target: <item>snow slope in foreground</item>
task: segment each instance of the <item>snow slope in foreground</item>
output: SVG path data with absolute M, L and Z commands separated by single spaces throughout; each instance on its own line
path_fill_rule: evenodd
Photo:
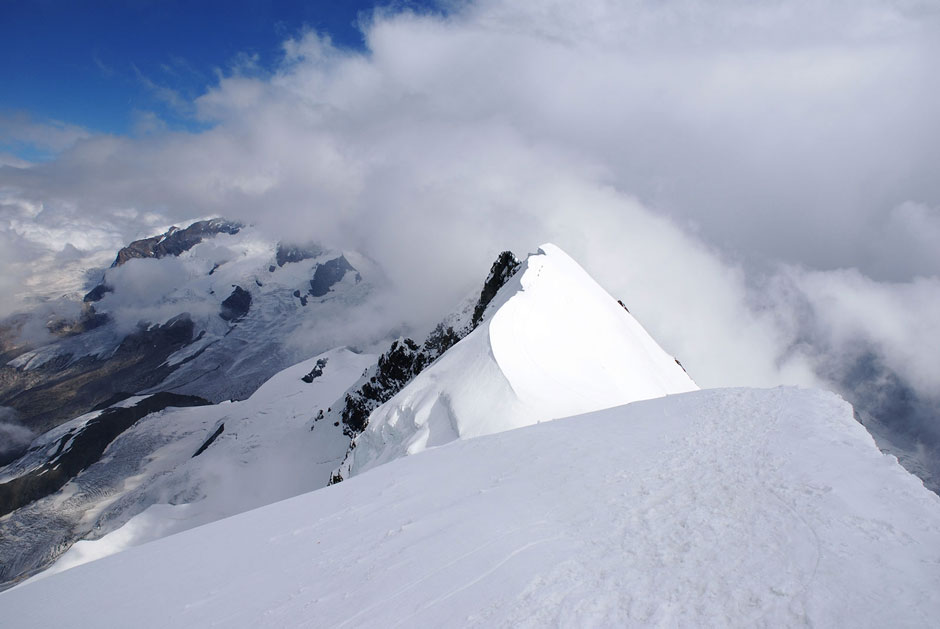
M 446 353 L 393 398 L 373 412 L 341 472 L 344 478 L 388 461 L 457 439 L 474 437 L 633 402 L 698 389 L 680 365 L 662 349 L 625 308 L 619 304 L 572 259 L 555 245 L 547 244 L 529 256 L 517 273 L 501 288 L 489 306 L 483 323 Z
M 340 484 L 169 537 L 0 594 L 0 617 L 12 626 L 254 627 L 533 626 L 777 626 L 924 627 L 940 619 L 940 499 L 878 449 L 845 402 L 828 393 L 791 389 L 737 390 L 702 391 L 643 402 L 448 445 L 396 461 Z

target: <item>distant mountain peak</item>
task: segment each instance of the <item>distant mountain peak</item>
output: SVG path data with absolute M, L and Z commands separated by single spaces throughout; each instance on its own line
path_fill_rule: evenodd
M 220 218 L 194 222 L 184 229 L 172 226 L 164 233 L 134 241 L 119 250 L 110 268 L 119 267 L 131 259 L 160 258 L 179 255 L 199 244 L 204 240 L 223 233 L 232 235 L 236 234 L 245 226 L 241 223 Z M 84 295 L 83 301 L 90 304 L 99 301 L 108 293 L 114 289 L 103 281 Z
M 177 256 L 198 244 L 206 238 L 222 233 L 229 234 L 236 234 L 245 226 L 241 223 L 221 218 L 215 218 L 196 222 L 183 229 L 173 226 L 164 233 L 151 237 L 134 241 L 120 250 L 111 266 L 112 268 L 122 265 L 131 259 L 140 258 L 161 258 L 167 256 Z

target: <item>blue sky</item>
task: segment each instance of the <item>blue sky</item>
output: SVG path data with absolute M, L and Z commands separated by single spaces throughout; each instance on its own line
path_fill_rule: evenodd
M 216 80 L 218 70 L 226 71 L 241 59 L 255 56 L 261 72 L 272 67 L 279 59 L 282 41 L 308 27 L 327 34 L 341 47 L 362 48 L 362 35 L 356 24 L 359 14 L 389 3 L 364 0 L 335 1 L 165 0 L 0 0 L 0 115 L 9 121 L 57 122 L 99 132 L 119 134 L 135 133 L 149 112 L 156 115 L 171 128 L 197 130 L 199 125 L 188 116 L 185 105 Z M 0 126 L 0 150 L 28 160 L 52 157 L 55 150 L 14 139 Z M 430 3 L 408 1 L 393 4 L 419 9 Z

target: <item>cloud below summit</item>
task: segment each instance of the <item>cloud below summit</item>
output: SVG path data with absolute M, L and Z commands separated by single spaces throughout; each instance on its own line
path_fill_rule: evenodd
M 729 1 L 705 4 L 696 2 L 454 3 L 444 16 L 380 10 L 364 23 L 366 52 L 339 49 L 313 31 L 286 41 L 284 59 L 269 72 L 236 70 L 191 104 L 197 118 L 212 127 L 200 133 L 158 132 L 138 138 L 103 136 L 84 139 L 49 162 L 25 168 L 0 167 L 0 190 L 9 204 L 42 204 L 36 224 L 65 215 L 112 226 L 127 240 L 156 225 L 217 214 L 257 224 L 275 237 L 314 238 L 369 254 L 397 281 L 397 317 L 419 310 L 434 319 L 476 284 L 495 253 L 508 247 L 522 253 L 549 239 L 566 249 L 630 308 L 703 385 L 817 383 L 845 353 L 834 350 L 860 338 L 880 353 L 885 364 L 923 395 L 936 394 L 940 363 L 923 359 L 925 345 L 940 348 L 930 323 L 935 320 L 940 263 L 931 234 L 939 233 L 940 93 L 935 68 L 940 39 L 937 13 L 925 2 L 748 3 Z M 5 234 L 22 236 L 4 208 Z M 150 217 L 137 226 L 128 216 Z

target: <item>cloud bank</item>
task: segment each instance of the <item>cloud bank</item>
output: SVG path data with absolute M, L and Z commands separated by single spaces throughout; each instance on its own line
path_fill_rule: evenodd
M 940 162 L 940 91 L 934 61 L 940 57 L 940 14 L 928 2 L 695 2 L 480 2 L 448 3 L 443 13 L 378 10 L 363 20 L 366 52 L 337 49 L 326 37 L 309 30 L 285 42 L 282 62 L 268 72 L 238 66 L 188 106 L 209 129 L 200 133 L 156 132 L 138 138 L 99 136 L 79 139 L 51 162 L 24 167 L 0 166 L 4 239 L 63 249 L 67 241 L 83 253 L 158 231 L 155 227 L 197 216 L 220 215 L 256 224 L 276 238 L 313 239 L 366 253 L 381 264 L 395 285 L 388 316 L 420 326 L 437 317 L 476 285 L 496 252 L 508 248 L 523 253 L 548 240 L 564 247 L 633 312 L 702 385 L 820 384 L 851 392 L 859 360 L 903 382 L 918 400 L 938 399 L 940 341 L 935 326 L 940 306 L 940 184 L 935 165 Z M 936 413 L 918 413 L 914 432 L 936 424 Z M 25 207 L 38 209 L 26 220 L 9 218 Z M 28 269 L 14 281 L 20 287 L 32 277 Z

